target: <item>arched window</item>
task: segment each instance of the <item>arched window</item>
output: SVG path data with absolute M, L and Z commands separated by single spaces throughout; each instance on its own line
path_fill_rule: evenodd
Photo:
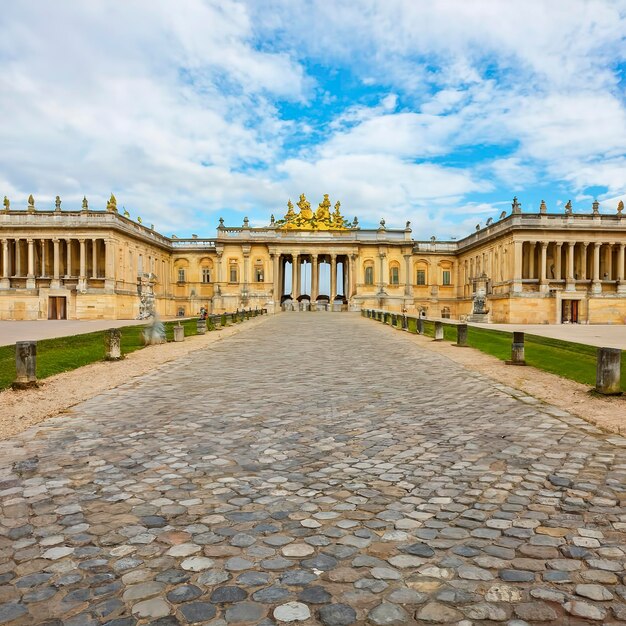
M 364 262 L 364 281 L 366 285 L 374 285 L 374 268 L 373 261 L 369 260 Z
M 398 262 L 392 261 L 389 267 L 389 285 L 399 285 L 400 279 L 400 267 Z

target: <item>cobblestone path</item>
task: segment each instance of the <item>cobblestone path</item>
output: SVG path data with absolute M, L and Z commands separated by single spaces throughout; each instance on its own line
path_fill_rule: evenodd
M 74 411 L 3 443 L 0 449 L 0 624 L 45 624 L 49 626 L 231 624 L 463 624 L 626 624 L 626 442 L 419 348 L 408 335 L 351 314 L 298 313 L 279 316 L 80 405 Z

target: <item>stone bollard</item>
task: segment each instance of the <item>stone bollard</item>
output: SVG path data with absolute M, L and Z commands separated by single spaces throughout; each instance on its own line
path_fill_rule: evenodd
M 36 368 L 36 362 L 37 342 L 33 341 L 21 341 L 16 343 L 16 378 L 12 385 L 12 389 L 24 389 L 37 387 Z
M 526 365 L 525 359 L 524 336 L 524 332 L 514 332 L 513 334 L 512 353 L 511 351 L 512 356 L 510 361 L 505 361 L 506 364 L 522 366 Z
M 182 342 L 184 339 L 184 327 L 179 323 L 175 326 L 174 327 L 174 342 Z
M 217 329 L 221 329 L 222 325 L 222 316 L 220 315 L 215 315 L 214 317 L 213 315 L 213 320 L 214 328 Z
M 197 325 L 196 330 L 198 335 L 203 335 L 206 333 L 207 329 L 207 323 L 205 319 L 198 319 L 197 321 Z
M 461 347 L 468 347 L 467 341 L 468 339 L 468 328 L 467 324 L 457 324 L 457 339 L 456 346 Z
M 110 361 L 120 360 L 122 358 L 121 351 L 121 331 L 115 327 L 104 331 L 105 355 L 105 360 Z
M 621 395 L 621 350 L 613 348 L 603 348 L 597 348 L 596 392 L 605 395 Z
M 408 317 L 405 315 L 403 315 L 402 318 L 402 328 L 403 330 L 408 332 Z
M 434 324 L 434 341 L 442 341 L 444 338 L 444 332 L 443 323 L 439 321 L 435 321 Z
M 417 334 L 423 335 L 424 333 L 424 321 L 422 317 L 418 317 L 416 323 Z

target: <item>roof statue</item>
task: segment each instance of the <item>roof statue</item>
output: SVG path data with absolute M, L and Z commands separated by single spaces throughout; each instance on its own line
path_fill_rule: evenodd
M 130 214 L 124 207 L 123 209 L 123 213 L 124 217 L 130 218 Z
M 114 196 L 112 192 L 110 198 L 107 204 L 107 211 L 116 212 L 117 212 L 117 204 L 115 196 Z
M 35 202 L 34 198 L 32 194 L 30 194 L 28 198 L 28 211 L 31 212 L 35 210 Z
M 88 202 L 86 196 L 84 196 L 82 203 L 82 209 L 83 211 L 87 211 L 88 209 Z
M 516 195 L 513 199 L 512 208 L 512 213 L 515 214 L 519 214 L 522 212 L 521 209 L 521 203 L 518 202 L 518 199 Z
M 278 229 L 287 230 L 346 230 L 352 227 L 350 225 L 341 214 L 340 209 L 341 205 L 339 201 L 335 204 L 334 212 L 331 215 L 331 202 L 329 198 L 329 194 L 325 194 L 323 200 L 319 205 L 316 211 L 312 210 L 310 203 L 306 198 L 305 193 L 301 194 L 297 205 L 299 212 L 295 212 L 293 203 L 289 200 L 287 204 L 288 210 L 283 219 L 272 221 Z
M 547 213 L 547 206 L 544 200 L 542 198 L 540 206 L 540 213 L 544 214 Z
M 617 213 L 621 215 L 622 212 L 624 208 L 624 203 L 621 199 L 618 203 L 617 208 Z M 5 199 L 6 201 L 6 196 Z M 8 206 L 7 207 L 8 209 Z
M 566 214 L 571 215 L 572 213 L 572 205 L 571 200 L 568 200 L 567 204 L 565 206 L 565 210 Z
M 59 212 L 60 210 L 61 212 L 61 200 L 59 195 L 57 195 L 55 199 L 55 211 Z
M 592 204 L 592 210 L 595 215 L 599 214 L 599 203 L 596 198 Z
M 10 207 L 10 201 L 6 195 L 4 197 L 3 203 L 4 207 L 4 211 L 9 211 Z

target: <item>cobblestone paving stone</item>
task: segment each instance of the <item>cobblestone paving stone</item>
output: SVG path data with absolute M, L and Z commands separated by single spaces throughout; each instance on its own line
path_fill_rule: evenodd
M 626 624 L 626 439 L 604 433 L 580 420 L 419 348 L 406 334 L 349 314 L 284 314 L 79 405 L 71 415 L 56 418 L 0 444 L 0 624 L 62 626 L 125 626 L 321 624 L 328 626 L 411 624 Z

